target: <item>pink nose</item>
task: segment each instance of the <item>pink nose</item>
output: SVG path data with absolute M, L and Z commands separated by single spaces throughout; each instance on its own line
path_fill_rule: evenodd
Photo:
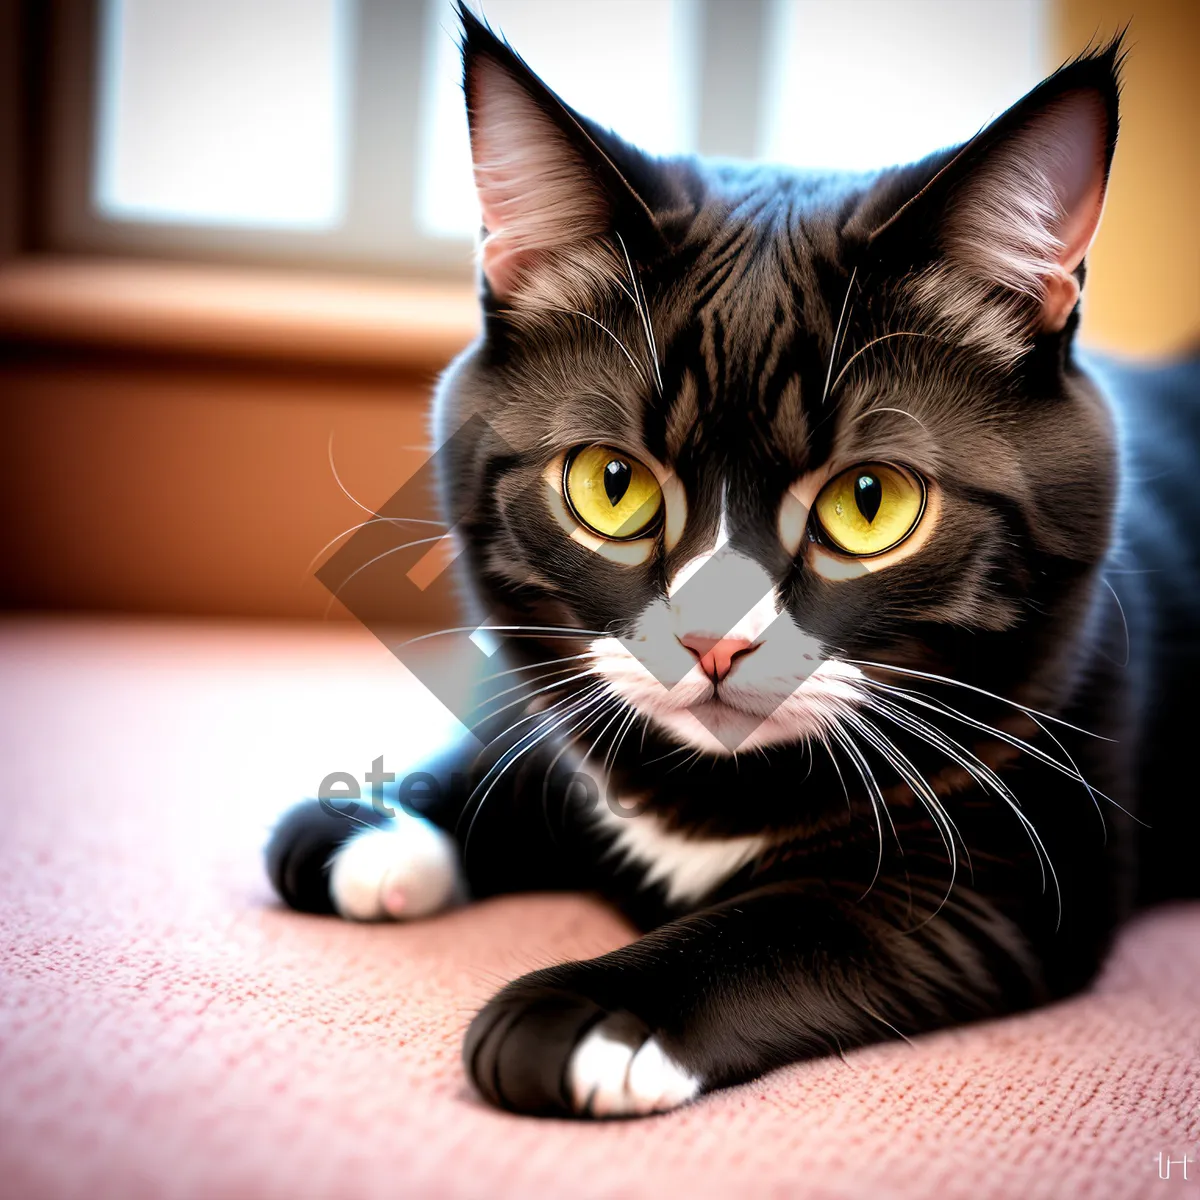
M 723 681 L 731 672 L 736 661 L 757 649 L 758 645 L 744 638 L 728 637 L 717 639 L 705 635 L 690 633 L 677 638 L 681 644 L 697 659 L 702 671 L 716 683 Z

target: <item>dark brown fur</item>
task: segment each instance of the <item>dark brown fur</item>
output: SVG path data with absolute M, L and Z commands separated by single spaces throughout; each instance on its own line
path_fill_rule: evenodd
M 868 177 L 817 177 L 794 171 L 649 159 L 562 106 L 503 44 L 464 12 L 467 96 L 475 104 L 473 66 L 486 57 L 511 72 L 605 188 L 651 315 L 663 386 L 649 388 L 603 330 L 571 313 L 524 309 L 484 288 L 485 333 L 441 382 L 436 423 L 443 438 L 478 416 L 477 434 L 457 446 L 442 475 L 445 512 L 465 540 L 464 578 L 477 615 L 498 624 L 621 632 L 659 594 L 677 567 L 712 543 L 724 496 L 736 546 L 776 579 L 788 617 L 846 660 L 881 663 L 867 674 L 930 700 L 920 715 L 989 764 L 1018 798 L 1024 818 L 936 745 L 897 723 L 887 733 L 944 800 L 957 828 L 950 844 L 911 785 L 869 744 L 861 752 L 881 784 L 894 835 L 853 761 L 800 742 L 741 757 L 670 757 L 679 746 L 649 723 L 614 749 L 605 804 L 636 799 L 669 829 L 707 838 L 766 834 L 771 847 L 694 904 L 673 903 L 634 866 L 616 861 L 571 775 L 590 739 L 551 739 L 503 771 L 513 715 L 484 728 L 489 744 L 463 743 L 428 764 L 447 784 L 435 820 L 458 832 L 474 894 L 542 887 L 599 889 L 647 931 L 636 943 L 601 958 L 538 971 L 506 987 L 471 1024 L 464 1059 L 474 1082 L 492 1102 L 526 1113 L 570 1113 L 564 1073 L 579 1038 L 603 1019 L 636 1044 L 652 1035 L 708 1089 L 740 1081 L 797 1058 L 1025 1009 L 1086 985 L 1139 887 L 1134 819 L 1140 808 L 1158 834 L 1147 895 L 1187 892 L 1199 872 L 1177 845 L 1195 826 L 1190 795 L 1162 805 L 1172 769 L 1186 777 L 1183 718 L 1196 665 L 1196 533 L 1181 523 L 1174 539 L 1155 534 L 1195 496 L 1196 374 L 1111 376 L 1107 396 L 1074 355 L 1075 315 L 1061 331 L 1037 332 L 1035 300 L 994 288 L 971 318 L 1003 317 L 1003 339 L 943 321 L 913 281 L 942 259 L 941 223 L 975 170 L 1060 94 L 1093 88 L 1108 114 L 1107 160 L 1116 137 L 1117 46 L 1071 63 L 962 151 Z M 774 521 L 789 483 L 831 457 L 902 462 L 939 483 L 943 500 L 936 537 L 898 566 L 831 584 L 780 545 Z M 672 467 L 688 493 L 689 521 L 680 542 L 637 567 L 616 564 L 565 538 L 543 502 L 546 465 L 566 447 L 598 441 L 644 451 Z M 588 295 L 589 313 L 627 346 L 642 346 L 643 323 L 627 292 L 614 286 Z M 274 846 L 276 885 L 298 907 L 326 906 L 317 851 L 305 876 L 284 869 L 296 823 Z M 509 664 L 549 663 L 582 647 L 569 633 L 510 639 Z M 1121 436 L 1113 411 L 1176 423 L 1172 435 Z M 307 836 L 324 854 L 350 831 L 310 813 Z M 1172 454 L 1167 482 L 1143 489 L 1139 479 Z M 1139 464 L 1121 483 L 1121 457 Z M 927 672 L 919 681 L 887 667 Z

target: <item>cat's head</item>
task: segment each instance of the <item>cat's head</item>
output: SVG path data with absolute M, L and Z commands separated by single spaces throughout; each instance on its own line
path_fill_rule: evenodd
M 521 644 L 534 657 L 585 655 L 574 662 L 673 740 L 715 754 L 820 736 L 853 712 L 879 663 L 945 675 L 1051 706 L 1062 687 L 1113 521 L 1116 450 L 1107 410 L 1070 359 L 1084 258 L 1099 222 L 1117 129 L 1118 46 L 1085 56 L 1057 72 L 966 145 L 866 177 L 646 156 L 564 105 L 507 45 L 464 10 L 464 79 L 484 233 L 479 257 L 485 332 L 442 381 L 437 414 L 440 440 L 461 428 L 442 488 L 480 613 L 494 625 L 591 630 L 577 637 L 529 636 Z

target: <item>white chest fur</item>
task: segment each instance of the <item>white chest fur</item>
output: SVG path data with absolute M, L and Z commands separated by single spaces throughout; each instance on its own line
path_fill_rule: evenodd
M 768 840 L 759 836 L 724 838 L 699 838 L 668 830 L 656 816 L 649 812 L 619 816 L 602 799 L 595 811 L 595 819 L 615 838 L 610 853 L 643 868 L 645 885 L 662 885 L 669 903 L 692 903 L 707 894 L 768 847 Z

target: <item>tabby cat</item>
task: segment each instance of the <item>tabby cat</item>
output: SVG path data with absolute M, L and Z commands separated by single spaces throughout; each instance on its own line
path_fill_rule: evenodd
M 487 1100 L 520 1113 L 598 1117 L 660 1112 L 795 1060 L 1030 1008 L 1081 989 L 1095 976 L 1117 924 L 1137 903 L 1194 890 L 1200 844 L 1188 771 L 1189 695 L 1197 672 L 1196 369 L 1085 371 L 1073 347 L 1086 254 L 1098 228 L 1118 129 L 1119 43 L 1066 64 L 966 144 L 865 176 L 645 155 L 561 102 L 506 43 L 463 8 L 464 82 L 484 235 L 479 256 L 483 333 L 441 379 L 434 413 L 444 511 L 474 615 L 497 635 L 489 720 L 421 766 L 441 786 L 423 814 L 306 802 L 281 819 L 267 853 L 270 877 L 289 905 L 361 920 L 422 917 L 463 899 L 537 888 L 599 891 L 644 932 L 622 950 L 529 973 L 503 988 L 469 1024 L 464 1067 Z

